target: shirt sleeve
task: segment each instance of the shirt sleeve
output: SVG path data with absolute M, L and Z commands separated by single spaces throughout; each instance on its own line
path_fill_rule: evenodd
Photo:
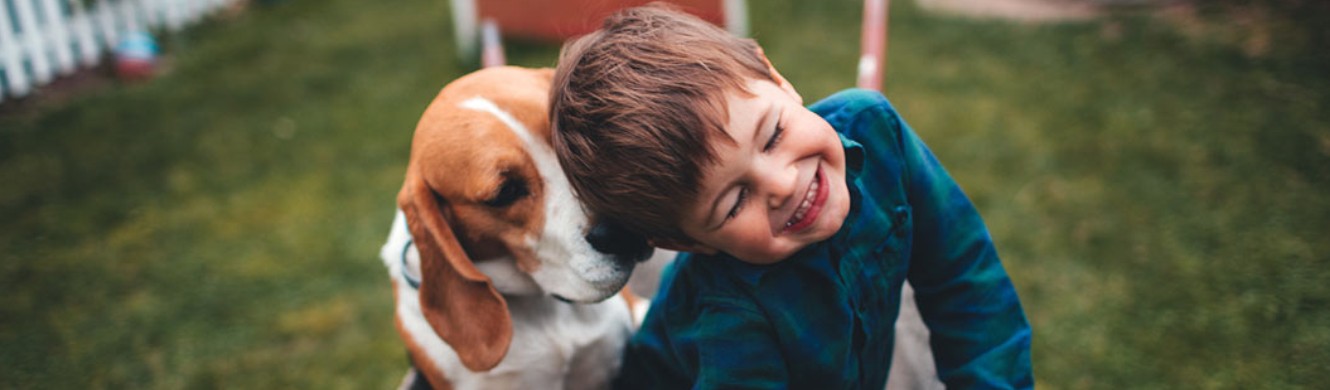
M 1011 281 L 1002 266 L 989 233 L 975 207 L 923 142 L 883 98 L 879 118 L 896 140 L 903 163 L 907 200 L 912 208 L 914 229 L 908 278 L 915 289 L 919 310 L 930 331 L 930 342 L 934 352 L 940 379 L 952 388 L 1033 388 L 1033 378 L 1030 361 L 1031 331 Z
M 623 367 L 614 387 L 625 389 L 679 389 L 683 388 L 704 389 L 777 389 L 788 388 L 787 370 L 773 330 L 763 315 L 754 308 L 738 303 L 726 302 L 722 303 L 708 302 L 698 307 L 694 318 L 678 319 L 674 325 L 653 329 L 643 329 L 628 346 Z

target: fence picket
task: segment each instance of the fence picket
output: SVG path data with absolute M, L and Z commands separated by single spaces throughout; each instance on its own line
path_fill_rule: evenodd
M 198 2 L 186 2 L 184 7 L 185 11 L 185 18 L 188 23 L 193 23 L 198 15 Z
M 137 1 L 133 0 L 120 0 L 117 4 L 117 10 L 120 16 L 123 27 L 118 31 L 122 34 L 126 34 L 130 32 L 145 30 L 139 17 Z
M 40 32 L 35 12 L 32 6 L 32 0 L 14 0 L 15 10 L 18 17 L 18 29 L 21 36 L 22 52 L 27 59 L 32 68 L 33 78 L 36 84 L 47 84 L 53 77 L 48 56 L 45 50 L 47 46 L 46 39 Z
M 30 90 L 31 84 L 22 65 L 22 51 L 21 44 L 14 33 L 15 27 L 11 21 L 11 7 L 4 1 L 0 1 L 0 60 L 3 60 L 3 73 L 6 82 L 4 86 L 15 96 L 22 96 Z M 0 93 L 1 100 L 7 93 Z
M 7 98 L 27 96 L 36 88 L 53 81 L 55 77 L 72 73 L 80 67 L 89 67 L 104 59 L 103 53 L 112 51 L 122 36 L 133 31 L 154 31 L 177 32 L 237 0 L 0 0 L 0 102 Z
M 185 23 L 183 16 L 182 6 L 180 1 L 171 1 L 167 3 L 166 15 L 167 17 L 167 26 L 170 31 L 178 31 L 182 29 Z
M 156 28 L 162 26 L 161 4 L 161 0 L 145 0 L 143 4 L 144 19 L 146 24 L 152 28 Z
M 79 47 L 79 58 L 81 67 L 90 67 L 96 64 L 99 59 L 100 51 L 101 46 L 97 44 L 96 38 L 93 32 L 93 26 L 92 18 L 81 0 L 71 0 L 71 7 L 72 19 L 71 23 L 74 31 L 73 38 L 74 43 Z
M 75 69 L 70 41 L 70 32 L 66 22 L 67 16 L 62 9 L 59 0 L 40 0 L 42 13 L 42 20 L 45 26 L 40 31 L 50 37 L 49 42 L 50 50 L 54 52 L 55 62 L 55 70 L 62 75 L 72 74 Z

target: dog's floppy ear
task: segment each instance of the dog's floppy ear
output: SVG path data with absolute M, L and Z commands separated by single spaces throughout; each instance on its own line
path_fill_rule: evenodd
M 406 216 L 409 229 L 420 254 L 421 269 L 420 304 L 426 320 L 440 337 L 455 349 L 463 364 L 469 369 L 476 372 L 488 371 L 498 364 L 506 354 L 512 338 L 512 324 L 508 314 L 506 303 L 492 285 L 489 278 L 477 270 L 462 248 L 444 214 L 438 198 L 418 172 L 410 170 L 398 198 L 399 206 Z

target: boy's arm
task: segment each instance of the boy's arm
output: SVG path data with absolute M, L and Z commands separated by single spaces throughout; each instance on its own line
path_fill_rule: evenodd
M 1030 356 L 1031 332 L 1013 286 L 1002 266 L 988 231 L 973 205 L 927 147 L 888 104 L 882 104 L 887 111 L 883 118 L 894 131 L 903 158 L 908 200 L 914 213 L 912 253 L 908 278 L 916 290 L 916 300 L 922 316 L 929 328 L 939 376 L 951 388 L 1031 388 L 1033 384 Z
M 715 389 L 779 389 L 788 387 L 788 375 L 783 356 L 777 345 L 774 333 L 765 318 L 753 308 L 729 304 L 706 304 L 695 318 L 674 326 L 665 326 L 662 318 L 649 318 L 643 328 L 632 340 L 626 350 L 622 368 L 614 387 L 619 389 L 676 388 Z

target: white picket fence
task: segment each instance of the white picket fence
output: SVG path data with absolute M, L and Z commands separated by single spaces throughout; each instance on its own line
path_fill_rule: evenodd
M 206 15 L 238 0 L 0 0 L 0 77 L 0 102 L 9 97 L 21 97 L 62 75 L 69 75 L 78 69 L 94 66 L 110 51 L 125 34 L 136 31 L 173 32 L 200 20 Z

